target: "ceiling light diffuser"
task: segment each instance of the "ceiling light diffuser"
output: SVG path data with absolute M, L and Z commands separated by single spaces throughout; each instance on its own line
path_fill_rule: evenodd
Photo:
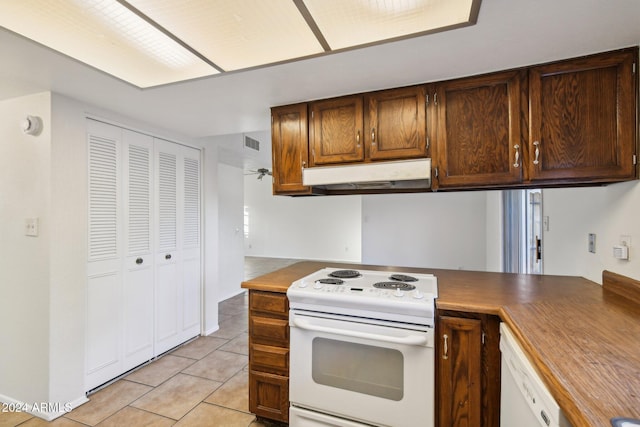
M 425 34 L 475 23 L 479 0 L 354 0 L 350 1 L 338 0 L 303 0 L 306 6 L 332 50 L 342 49 L 400 38 Z
M 217 70 L 115 0 L 67 0 L 59 1 L 37 0 L 21 0 L 17 1 L 5 1 L 0 4 L 0 25 L 8 29 L 121 79 L 143 88 L 215 74 Z

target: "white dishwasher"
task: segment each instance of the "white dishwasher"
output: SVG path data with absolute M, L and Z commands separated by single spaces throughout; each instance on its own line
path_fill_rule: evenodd
M 501 427 L 571 427 L 561 410 L 521 348 L 515 337 L 506 324 L 500 323 L 500 349 L 502 354 L 501 373 L 501 399 L 500 422 Z

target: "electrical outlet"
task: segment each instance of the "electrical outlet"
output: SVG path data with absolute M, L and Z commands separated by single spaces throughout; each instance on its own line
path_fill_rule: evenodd
M 29 218 L 25 219 L 25 235 L 28 236 L 37 237 L 38 235 L 38 221 L 39 223 L 38 218 Z
M 588 251 L 591 253 L 595 253 L 596 251 L 596 235 L 593 233 L 589 233 L 588 238 Z

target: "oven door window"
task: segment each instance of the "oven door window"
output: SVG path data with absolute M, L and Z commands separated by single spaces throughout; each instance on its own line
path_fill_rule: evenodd
M 316 383 L 328 386 L 396 401 L 400 401 L 403 397 L 404 391 L 404 358 L 400 351 L 388 348 L 317 337 L 313 339 L 312 348 L 312 377 Z

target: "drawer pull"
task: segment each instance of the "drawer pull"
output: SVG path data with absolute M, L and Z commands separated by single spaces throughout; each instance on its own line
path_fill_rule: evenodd
M 443 355 L 443 359 L 448 359 L 448 335 L 446 334 L 443 335 L 444 344 Z
M 143 263 L 143 258 L 137 258 L 135 262 L 138 266 L 139 265 Z

